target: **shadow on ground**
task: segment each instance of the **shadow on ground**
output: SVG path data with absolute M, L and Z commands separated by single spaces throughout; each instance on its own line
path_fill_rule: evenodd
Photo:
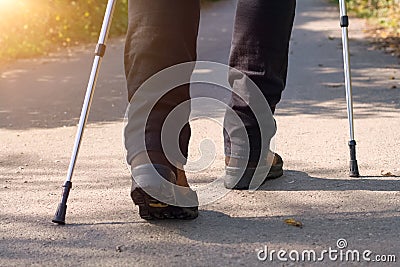
M 68 58 L 42 59 L 35 62 L 29 61 L 22 61 L 3 69 L 0 76 L 0 127 L 12 129 L 49 128 L 75 125 L 78 121 L 92 59 L 91 53 L 85 52 L 77 52 Z M 291 64 L 288 85 L 283 101 L 278 109 L 279 115 L 292 116 L 299 114 L 309 114 L 334 118 L 346 116 L 343 80 L 340 27 L 331 28 L 337 25 L 337 8 L 331 7 L 332 20 L 323 31 L 314 31 L 310 25 L 317 23 L 322 18 L 312 15 L 326 10 L 326 5 L 316 4 L 304 14 L 298 13 L 292 40 Z M 370 51 L 370 40 L 354 39 L 351 42 L 352 64 L 354 84 L 354 98 L 356 105 L 356 117 L 379 116 L 380 111 L 387 111 L 397 117 L 400 107 L 400 97 L 399 66 L 396 59 L 389 59 L 380 52 Z M 94 99 L 90 122 L 108 122 L 123 119 L 127 102 L 123 67 L 123 40 L 114 40 L 105 58 Z M 206 27 L 201 33 L 199 40 L 199 60 L 227 61 L 227 54 L 231 29 L 210 30 Z M 207 13 L 203 15 L 206 20 L 218 20 L 218 9 L 213 13 Z M 201 88 L 197 88 L 192 94 L 202 96 Z M 196 112 L 210 112 L 209 107 Z M 209 93 L 214 97 L 221 93 Z M 349 29 L 354 32 L 360 29 Z M 215 116 L 220 116 L 219 110 Z M 324 21 L 330 22 L 326 17 Z M 388 65 L 388 61 L 394 63 Z
M 0 260 L 35 263 L 51 262 L 55 259 L 62 259 L 61 263 L 70 264 L 69 259 L 73 259 L 75 263 L 99 257 L 119 260 L 133 256 L 148 261 L 159 261 L 164 258 L 171 261 L 171 252 L 180 264 L 200 258 L 206 262 L 207 258 L 221 257 L 227 260 L 256 260 L 256 250 L 268 245 L 272 249 L 278 249 L 289 244 L 286 249 L 298 248 L 319 249 L 326 249 L 330 246 L 334 247 L 338 238 L 346 238 L 352 248 L 374 250 L 379 253 L 380 244 L 374 243 L 375 235 L 379 235 L 380 240 L 387 240 L 385 246 L 394 248 L 398 247 L 398 238 L 394 238 L 399 220 L 400 211 L 391 207 L 383 208 L 378 201 L 368 200 L 380 207 L 376 210 L 368 208 L 364 211 L 348 212 L 345 203 L 353 203 L 349 196 L 356 197 L 361 201 L 366 201 L 369 192 L 393 194 L 400 189 L 400 180 L 395 177 L 380 179 L 376 177 L 356 179 L 338 179 L 314 177 L 309 173 L 289 169 L 282 178 L 268 181 L 256 193 L 240 192 L 247 196 L 242 203 L 231 204 L 229 195 L 219 201 L 218 205 L 201 207 L 199 219 L 192 221 L 178 221 L 146 222 L 140 219 L 129 198 L 129 179 L 117 166 L 98 168 L 106 158 L 99 158 L 100 163 L 84 159 L 76 172 L 76 178 L 69 205 L 66 227 L 53 225 L 50 221 L 59 199 L 60 181 L 57 177 L 62 177 L 65 167 L 61 168 L 56 164 L 48 162 L 22 170 L 24 177 L 35 177 L 35 183 L 27 182 L 14 174 L 15 168 L 28 157 L 35 157 L 35 155 L 11 155 L 1 166 L 3 174 L 0 178 L 0 195 L 12 189 L 13 195 L 6 199 L 2 199 L 2 204 L 8 211 L 0 211 L 1 217 L 0 226 L 6 234 L 1 238 L 0 249 Z M 247 205 L 267 209 L 268 203 L 261 206 L 256 204 L 269 198 L 265 195 L 281 193 L 288 196 L 285 215 L 264 215 L 258 211 L 259 216 L 233 216 L 228 214 Z M 311 194 L 333 194 L 339 192 L 346 194 L 340 207 L 336 207 L 337 203 L 325 203 L 316 204 L 304 198 L 300 203 L 290 198 L 290 194 L 300 194 L 307 191 Z M 303 223 L 303 229 L 284 224 L 285 218 L 295 218 Z M 26 230 L 18 234 L 9 232 L 18 225 Z M 207 177 L 201 177 L 194 182 L 207 182 Z M 13 205 L 20 212 L 11 212 L 9 205 Z M 102 173 L 102 177 L 96 177 L 90 172 Z M 36 178 L 41 175 L 40 170 L 46 170 L 41 179 Z M 8 184 L 10 189 L 3 188 L 3 184 Z M 37 206 L 42 207 L 40 211 L 34 210 Z M 68 158 L 61 158 L 62 162 L 67 162 Z M 315 195 L 315 199 L 320 199 L 321 195 Z M 116 192 L 121 192 L 122 195 L 115 196 Z M 58 179 L 48 179 L 49 175 Z M 395 253 L 395 251 L 385 251 L 385 253 Z
M 317 15 L 319 10 L 326 15 L 326 7 L 316 4 L 311 10 L 304 11 L 304 15 L 299 13 L 293 34 L 291 46 L 291 60 L 288 85 L 278 110 L 279 116 L 294 116 L 298 114 L 316 115 L 327 118 L 346 118 L 345 94 L 340 27 L 332 28 L 337 25 L 337 9 L 333 6 L 330 13 L 332 16 L 324 19 L 325 23 L 332 21 L 332 23 L 323 26 L 325 31 L 313 31 L 311 26 L 319 21 L 321 17 L 309 15 L 310 11 Z M 379 51 L 372 51 L 371 40 L 362 39 L 358 36 L 362 29 L 350 28 L 350 42 L 352 79 L 353 77 L 353 92 L 356 118 L 362 118 L 374 116 L 381 116 L 382 111 L 389 112 L 384 117 L 398 117 L 400 106 L 400 70 L 397 59 L 383 54 Z
M 114 257 L 118 260 L 134 256 L 136 264 L 143 257 L 149 262 L 166 259 L 170 262 L 176 257 L 179 263 L 190 261 L 204 264 L 210 259 L 222 258 L 224 260 L 246 260 L 247 264 L 256 263 L 257 251 L 267 246 L 271 249 L 314 249 L 320 252 L 324 249 L 336 248 L 336 240 L 343 238 L 347 240 L 349 249 L 370 250 L 376 253 L 383 253 L 395 255 L 399 240 L 395 238 L 393 228 L 399 223 L 399 211 L 391 210 L 386 210 L 378 212 L 349 212 L 325 213 L 320 209 L 313 214 L 307 211 L 308 207 L 304 206 L 305 212 L 300 214 L 287 214 L 286 216 L 232 217 L 220 211 L 201 210 L 200 217 L 193 221 L 169 221 L 148 223 L 140 220 L 131 221 L 127 220 L 110 222 L 73 224 L 65 226 L 54 226 L 47 223 L 39 222 L 44 218 L 34 217 L 28 218 L 15 216 L 9 219 L 9 223 L 29 224 L 29 231 L 33 232 L 30 237 L 21 235 L 12 239 L 2 238 L 0 260 L 27 261 L 31 263 L 55 261 L 69 263 L 71 258 L 76 263 L 100 257 Z M 303 223 L 303 228 L 294 227 L 283 223 L 285 218 L 295 218 Z M 394 249 L 383 251 L 378 243 L 374 242 L 376 237 L 386 240 L 386 246 Z M 103 218 L 107 218 L 106 212 Z M 325 234 L 320 235 L 321 231 Z

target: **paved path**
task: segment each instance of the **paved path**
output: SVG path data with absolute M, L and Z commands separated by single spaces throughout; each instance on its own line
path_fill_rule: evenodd
M 339 237 L 347 240 L 349 249 L 363 251 L 368 249 L 377 254 L 395 254 L 400 262 L 400 184 L 399 177 L 381 177 L 381 169 L 400 176 L 399 156 L 400 146 L 400 68 L 396 59 L 377 51 L 371 50 L 363 35 L 364 21 L 353 19 L 351 23 L 351 51 L 353 63 L 356 130 L 361 179 L 347 178 L 348 154 L 348 128 L 346 115 L 337 9 L 321 0 L 303 0 L 298 3 L 297 16 L 292 41 L 288 87 L 277 112 L 278 134 L 276 142 L 277 150 L 285 159 L 285 175 L 280 179 L 268 182 L 258 192 L 232 192 L 214 203 L 201 207 L 200 218 L 189 222 L 159 222 L 150 224 L 140 219 L 128 196 L 130 183 L 129 171 L 125 164 L 122 143 L 122 120 L 126 105 L 126 96 L 122 64 L 123 40 L 113 40 L 105 59 L 75 174 L 67 218 L 69 224 L 64 227 L 55 226 L 50 222 L 59 200 L 60 188 L 66 174 L 91 60 L 92 46 L 77 49 L 67 57 L 56 55 L 52 57 L 21 61 L 0 70 L 0 266 L 50 265 L 57 266 L 191 266 L 262 266 L 271 263 L 257 261 L 257 251 L 265 246 L 272 250 L 296 250 L 313 249 L 318 252 L 335 247 Z M 199 59 L 227 63 L 234 8 L 234 1 L 221 1 L 204 10 L 199 43 Z M 197 146 L 203 138 L 212 138 L 216 144 L 217 157 L 210 169 L 188 175 L 192 183 L 197 188 L 223 174 L 221 129 L 211 120 L 199 119 L 192 122 L 194 134 L 191 144 L 192 158 L 198 157 Z M 222 112 L 197 107 L 193 114 L 205 114 L 218 120 Z M 294 218 L 303 222 L 303 229 L 287 225 L 282 220 Z M 349 263 L 329 261 L 326 255 L 324 263 L 331 266 Z M 275 257 L 275 265 L 292 265 L 279 262 Z M 195 87 L 193 94 L 201 94 Z

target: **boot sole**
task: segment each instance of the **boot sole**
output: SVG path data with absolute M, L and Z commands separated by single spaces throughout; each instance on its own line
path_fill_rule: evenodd
M 142 219 L 149 220 L 162 220 L 171 219 L 188 220 L 192 220 L 198 217 L 198 207 L 179 207 L 166 204 L 159 201 L 150 196 L 140 188 L 137 188 L 131 192 L 131 197 L 134 202 L 139 208 L 139 214 Z

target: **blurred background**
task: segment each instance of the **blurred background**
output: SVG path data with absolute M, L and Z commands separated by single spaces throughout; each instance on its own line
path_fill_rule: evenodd
M 81 0 L 77 1 L 65 0 L 0 0 L 0 62 L 4 62 L 19 58 L 25 58 L 40 55 L 45 55 L 53 51 L 57 51 L 84 43 L 93 42 L 97 40 L 107 1 Z M 400 21 L 400 0 L 348 0 L 348 8 L 353 15 L 369 18 L 371 27 L 369 31 L 379 48 L 385 49 L 389 52 L 399 55 Z M 112 25 L 111 36 L 119 36 L 125 33 L 127 25 L 127 0 L 119 0 Z M 320 0 L 325 1 L 338 1 L 336 0 Z M 213 0 L 201 0 L 205 2 Z
M 107 3 L 107 1 L 83 0 L 74 1 L 66 0 L 0 0 L 0 59 L 3 60 L 47 54 L 51 51 L 58 50 L 88 42 L 97 41 Z M 127 24 L 127 4 L 128 0 L 118 0 L 118 4 L 116 10 L 111 32 L 112 36 L 125 34 Z

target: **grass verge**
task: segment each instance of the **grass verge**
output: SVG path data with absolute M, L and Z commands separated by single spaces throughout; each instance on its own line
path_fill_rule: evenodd
M 91 0 L 79 0 L 74 1 L 68 0 L 2 0 L 0 4 L 0 62 L 4 63 L 20 58 L 28 58 L 47 54 L 54 51 L 61 51 L 83 43 L 93 42 L 97 41 L 107 3 L 106 0 L 99 1 Z M 115 11 L 111 29 L 110 36 L 121 36 L 126 33 L 128 18 L 127 20 L 128 0 L 118 0 Z M 214 2 L 219 0 L 201 0 L 202 3 L 209 2 Z

